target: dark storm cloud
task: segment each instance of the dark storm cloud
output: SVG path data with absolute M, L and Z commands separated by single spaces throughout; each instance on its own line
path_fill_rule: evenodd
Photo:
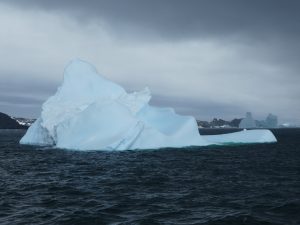
M 300 109 L 299 75 L 300 67 L 299 61 L 300 55 L 300 1 L 292 0 L 225 0 L 104 0 L 0 0 L 0 70 L 11 72 L 11 76 L 3 75 L 0 85 L 0 107 L 6 104 L 6 108 L 16 113 L 21 102 L 36 105 L 41 100 L 53 94 L 59 82 L 63 64 L 74 57 L 79 57 L 92 63 L 109 78 L 134 90 L 147 85 L 154 91 L 153 103 L 163 106 L 171 106 L 180 112 L 197 116 L 198 118 L 221 117 L 229 119 L 242 116 L 249 110 L 255 111 L 261 115 L 269 112 L 278 113 L 280 118 L 300 121 L 298 113 Z M 31 109 L 37 117 L 38 106 Z M 30 113 L 29 107 L 25 107 L 23 112 Z
M 300 55 L 300 45 L 299 41 L 300 35 L 300 1 L 296 0 L 228 0 L 224 1 L 220 0 L 141 0 L 89 0 L 87 1 L 75 0 L 2 0 L 3 2 L 35 10 L 46 10 L 57 13 L 67 14 L 74 17 L 80 23 L 98 22 L 107 27 L 116 38 L 123 39 L 131 39 L 135 41 L 151 40 L 176 41 L 207 39 L 211 40 L 216 39 L 229 44 L 233 42 L 246 44 L 253 47 L 254 52 L 249 53 L 275 64 L 278 62 L 289 67 L 292 66 L 299 70 L 300 66 L 298 62 Z
M 123 30 L 122 26 L 130 27 L 133 29 L 149 29 L 156 33 L 160 36 L 172 39 L 205 37 L 216 36 L 219 38 L 225 38 L 228 36 L 246 34 L 250 37 L 263 38 L 263 39 L 272 35 L 277 35 L 295 38 L 299 37 L 300 32 L 299 19 L 300 1 L 294 0 L 285 1 L 283 0 L 228 0 L 224 1 L 218 0 L 191 0 L 187 1 L 183 0 L 128 0 L 124 1 L 114 0 L 92 0 L 86 1 L 74 0 L 4 0 L 2 2 L 13 4 L 35 9 L 40 8 L 47 10 L 68 12 L 77 17 L 79 21 L 84 21 L 100 19 L 109 25 L 113 26 L 116 32 L 118 29 Z

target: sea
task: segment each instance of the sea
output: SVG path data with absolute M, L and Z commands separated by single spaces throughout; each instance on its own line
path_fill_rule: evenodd
M 24 134 L 25 130 L 0 130 L 0 225 L 21 225 L 30 224 L 35 225 L 58 224 L 66 225 L 97 224 L 132 225 L 136 224 L 153 225 L 159 224 L 178 225 L 200 224 L 211 225 L 227 225 L 260 224 L 293 225 L 300 224 L 300 129 L 272 129 L 279 142 L 270 144 L 257 144 L 222 146 L 195 147 L 171 149 L 123 151 L 78 151 L 55 149 L 47 147 L 21 146 L 18 141 Z M 229 129 L 199 130 L 203 134 L 213 134 L 229 132 Z

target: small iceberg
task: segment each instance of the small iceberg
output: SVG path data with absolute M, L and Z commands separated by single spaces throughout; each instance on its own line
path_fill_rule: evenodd
M 176 114 L 172 108 L 160 108 L 149 105 L 151 94 L 148 88 L 138 92 L 128 93 L 119 85 L 101 76 L 94 67 L 86 62 L 79 60 L 72 60 L 65 69 L 63 81 L 56 93 L 43 104 L 41 115 L 29 129 L 20 141 L 20 144 L 52 146 L 58 148 L 81 150 L 121 150 L 144 149 L 153 149 L 169 147 L 204 146 L 215 144 L 240 143 L 259 143 L 276 142 L 275 136 L 268 130 L 248 130 L 228 134 L 203 136 L 199 134 L 198 127 L 195 118 L 191 116 L 184 116 Z

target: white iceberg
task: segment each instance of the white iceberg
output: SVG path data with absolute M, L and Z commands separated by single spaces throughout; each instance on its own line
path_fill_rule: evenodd
M 275 142 L 277 141 L 275 137 L 271 131 L 269 130 L 262 129 L 254 130 L 247 130 L 245 129 L 242 131 L 232 133 L 216 135 L 204 135 L 203 137 L 208 141 L 212 143 L 219 144 L 224 144 L 243 143 L 262 143 Z
M 151 95 L 148 87 L 139 92 L 128 93 L 120 86 L 110 81 L 99 75 L 94 67 L 84 61 L 78 60 L 74 60 L 65 68 L 63 83 L 58 89 L 55 95 L 51 97 L 43 104 L 41 116 L 35 122 L 20 141 L 21 144 L 38 145 L 49 145 L 59 148 L 79 150 L 120 150 L 143 149 L 154 149 L 168 147 L 203 146 L 212 144 L 276 142 L 274 135 L 268 130 L 259 130 L 243 131 L 229 134 L 205 136 L 200 135 L 196 121 L 192 116 L 183 116 L 176 114 L 172 108 L 160 108 L 149 105 Z

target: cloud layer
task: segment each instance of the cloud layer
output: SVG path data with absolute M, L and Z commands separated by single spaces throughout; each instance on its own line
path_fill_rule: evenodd
M 298 59 L 300 54 L 298 15 L 299 5 L 298 1 L 228 1 L 224 2 L 218 1 L 147 1 L 139 0 L 113 1 L 49 1 L 37 0 L 21 1 L 0 1 L 0 77 L 2 81 L 0 85 L 0 110 L 14 115 L 34 117 L 38 115 L 41 102 L 54 92 L 61 80 L 64 66 L 70 59 L 78 57 L 91 62 L 97 67 L 100 73 L 132 90 L 140 89 L 147 85 L 153 92 L 152 104 L 174 106 L 180 113 L 191 114 L 201 119 L 242 117 L 245 111 L 252 111 L 259 119 L 271 112 L 278 114 L 282 122 L 286 121 L 299 122 L 300 98 L 299 86 L 300 82 Z

